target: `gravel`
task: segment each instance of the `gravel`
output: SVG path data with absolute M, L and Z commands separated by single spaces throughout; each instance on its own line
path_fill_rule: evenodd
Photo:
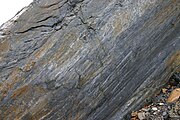
M 173 75 L 170 79 L 168 83 L 165 87 L 161 89 L 161 92 L 156 95 L 155 96 L 151 98 L 152 102 L 151 104 L 145 106 L 137 111 L 133 111 L 131 114 L 131 120 L 180 120 L 180 98 L 177 98 L 177 97 L 180 93 L 174 92 L 176 90 L 180 88 L 180 73 L 175 72 Z M 169 102 L 166 100 L 171 99 L 169 98 L 173 96 L 173 101 Z M 171 95 L 174 94 L 176 95 Z M 175 99 L 176 98 L 178 99 Z

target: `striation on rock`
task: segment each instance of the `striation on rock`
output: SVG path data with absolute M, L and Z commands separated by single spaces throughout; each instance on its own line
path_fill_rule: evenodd
M 56 119 L 77 120 L 115 120 L 128 119 L 129 112 L 138 107 L 160 87 L 164 84 L 171 73 L 178 69 L 180 64 L 180 35 L 179 37 L 180 29 L 180 0 L 136 0 L 136 3 L 132 0 L 53 0 L 34 0 L 28 7 L 19 12 L 15 18 L 4 24 L 0 29 L 0 119 L 4 120 L 19 119 L 25 120 L 34 119 L 43 119 L 52 120 Z

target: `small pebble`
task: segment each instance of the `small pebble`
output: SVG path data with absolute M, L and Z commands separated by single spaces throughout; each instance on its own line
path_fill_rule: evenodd
M 152 107 L 153 112 L 154 111 L 157 111 L 158 109 L 156 107 Z
M 177 111 L 178 115 L 180 115 L 180 110 Z
M 137 116 L 138 113 L 136 112 L 132 112 L 131 115 L 133 117 Z
M 167 112 L 165 110 L 162 114 L 164 119 L 167 119 L 169 116 Z
M 168 110 L 172 109 L 170 108 L 172 107 L 168 105 Z
M 167 91 L 166 87 L 165 89 L 164 87 L 162 90 L 163 93 L 166 93 Z
M 145 112 L 141 112 L 139 113 L 138 114 L 138 118 L 141 120 L 147 119 L 146 118 Z
M 168 113 L 164 111 L 162 114 L 164 116 L 168 115 L 166 114 Z
M 165 104 L 163 103 L 159 103 L 160 106 L 163 106 Z
M 156 112 L 152 113 L 155 115 L 158 113 Z
M 142 108 L 142 111 L 148 112 L 149 110 L 150 109 Z

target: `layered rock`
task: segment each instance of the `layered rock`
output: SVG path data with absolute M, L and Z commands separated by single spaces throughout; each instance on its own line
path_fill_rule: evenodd
M 161 86 L 165 83 L 167 79 L 173 71 L 179 69 L 180 59 L 180 40 L 179 31 L 180 26 L 179 22 L 180 18 L 180 0 L 99 0 L 36 0 L 31 4 L 22 10 L 12 19 L 1 26 L 0 35 L 0 112 L 0 118 L 5 120 L 10 119 L 42 119 L 93 120 L 111 119 L 114 120 L 127 119 L 128 113 L 139 106 Z

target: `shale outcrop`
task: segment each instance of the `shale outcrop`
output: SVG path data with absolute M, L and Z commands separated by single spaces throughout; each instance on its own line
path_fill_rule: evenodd
M 150 96 L 165 83 L 174 71 L 180 71 L 180 2 L 179 0 L 85 0 L 34 0 L 29 6 L 24 8 L 13 18 L 0 27 L 0 120 L 12 120 L 16 119 L 29 120 L 33 119 L 56 120 L 118 120 L 129 119 L 129 113 L 143 104 L 146 100 Z

